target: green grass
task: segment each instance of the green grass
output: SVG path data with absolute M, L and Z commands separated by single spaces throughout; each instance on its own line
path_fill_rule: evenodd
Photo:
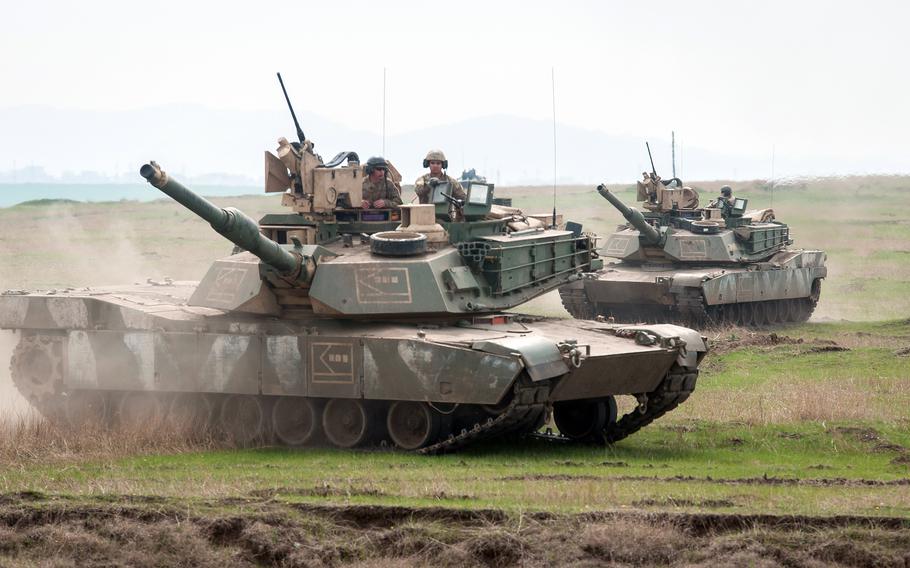
M 107 495 L 154 495 L 171 498 L 246 498 L 268 496 L 291 502 L 417 506 L 443 505 L 458 508 L 494 508 L 509 511 L 543 511 L 569 513 L 588 511 L 638 509 L 828 515 L 851 514 L 910 517 L 910 485 L 865 485 L 862 480 L 884 483 L 907 479 L 910 467 L 894 460 L 901 453 L 880 448 L 885 444 L 910 445 L 909 428 L 877 424 L 858 429 L 851 424 L 802 424 L 787 426 L 748 426 L 701 421 L 652 427 L 610 448 L 568 446 L 530 439 L 515 447 L 502 442 L 482 445 L 454 455 L 430 457 L 387 451 L 296 450 L 277 448 L 131 457 L 125 459 L 9 469 L 0 474 L 0 492 L 31 491 L 90 498 Z

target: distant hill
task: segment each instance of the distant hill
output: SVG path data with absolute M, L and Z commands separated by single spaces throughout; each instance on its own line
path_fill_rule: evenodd
M 0 109 L 0 183 L 45 182 L 89 183 L 108 182 L 132 183 L 141 164 L 153 158 L 186 181 L 230 185 L 261 185 L 263 175 L 262 150 L 273 149 L 279 135 L 293 139 L 293 126 L 285 109 L 262 111 L 225 111 L 194 105 L 169 105 L 125 111 L 87 111 L 28 106 Z M 548 185 L 553 182 L 553 123 L 497 114 L 388 136 L 386 146 L 388 155 L 410 181 L 420 174 L 422 157 L 429 148 L 439 147 L 447 152 L 453 176 L 470 167 L 500 184 Z M 558 180 L 560 184 L 605 181 L 633 181 L 649 166 L 643 138 L 561 125 L 557 126 Z M 770 156 L 741 156 L 733 148 L 728 155 L 682 145 L 678 150 L 678 174 L 685 179 L 742 179 L 765 178 L 770 175 Z M 364 158 L 381 153 L 380 134 L 347 128 L 301 109 L 302 126 L 325 159 L 342 150 L 355 150 Z M 835 159 L 805 160 L 779 155 L 775 167 L 776 176 L 876 171 L 887 171 L 887 164 L 857 164 Z M 650 139 L 658 172 L 668 178 L 671 174 L 669 139 Z

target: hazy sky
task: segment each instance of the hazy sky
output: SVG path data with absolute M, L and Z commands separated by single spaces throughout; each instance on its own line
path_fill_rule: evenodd
M 272 2 L 254 7 L 251 2 L 2 1 L 0 25 L 0 108 L 33 103 L 84 109 L 131 109 L 168 103 L 199 103 L 219 109 L 275 109 L 284 105 L 273 74 L 281 71 L 300 113 L 311 111 L 349 126 L 379 133 L 382 122 L 383 67 L 387 78 L 387 131 L 392 134 L 477 116 L 502 113 L 551 120 L 551 67 L 556 75 L 556 112 L 559 122 L 612 133 L 667 137 L 672 128 L 686 145 L 739 154 L 770 154 L 773 144 L 780 155 L 846 157 L 908 154 L 910 78 L 904 66 L 910 52 L 908 2 L 757 1 L 541 2 L 390 2 Z

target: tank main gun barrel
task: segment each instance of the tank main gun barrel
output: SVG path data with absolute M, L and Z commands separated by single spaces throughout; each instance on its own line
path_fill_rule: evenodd
M 598 193 L 612 204 L 615 208 L 619 210 L 626 220 L 638 230 L 647 244 L 657 244 L 660 239 L 660 233 L 652 226 L 648 224 L 641 212 L 634 208 L 628 207 L 614 195 L 602 184 L 597 187 Z
M 260 233 L 258 224 L 239 210 L 232 208 L 219 208 L 206 199 L 196 194 L 166 174 L 155 162 L 141 166 L 140 175 L 152 185 L 208 222 L 214 230 L 241 248 L 253 254 L 285 276 L 293 275 L 300 279 L 307 279 L 308 275 L 300 275 L 301 267 L 301 257 L 281 248 L 279 244 L 264 236 Z

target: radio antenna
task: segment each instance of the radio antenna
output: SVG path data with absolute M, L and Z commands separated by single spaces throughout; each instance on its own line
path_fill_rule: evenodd
M 383 71 L 383 86 L 382 109 L 382 156 L 385 157 L 386 155 L 386 69 L 384 66 Z
M 675 131 L 671 131 L 671 148 L 672 170 L 672 174 L 673 178 L 677 178 L 676 169 L 676 154 L 675 135 Z
M 775 146 L 776 145 L 772 144 L 771 163 L 771 169 L 770 192 L 770 207 L 773 207 L 773 198 L 774 182 L 775 150 Z
M 551 66 L 551 84 L 552 104 L 553 126 L 553 144 L 554 166 L 553 189 L 552 227 L 555 228 L 557 224 L 556 201 L 557 171 L 557 150 L 556 127 L 556 114 L 555 91 L 555 69 Z

